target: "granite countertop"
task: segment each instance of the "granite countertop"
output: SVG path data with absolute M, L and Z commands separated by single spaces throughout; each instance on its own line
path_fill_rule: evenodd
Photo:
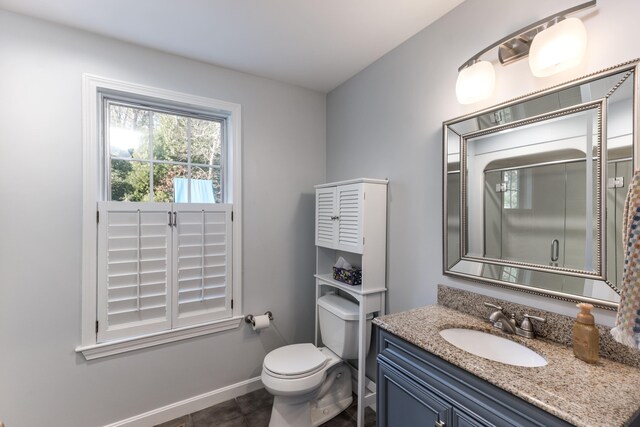
M 593 427 L 599 426 L 606 427 L 622 426 L 640 409 L 640 369 L 602 358 L 598 364 L 590 365 L 574 357 L 571 348 L 550 341 L 539 339 L 528 339 L 504 333 L 478 318 L 440 305 L 435 305 L 375 318 L 374 323 L 383 329 L 467 371 L 576 426 Z M 546 366 L 533 368 L 512 366 L 482 358 L 461 350 L 444 340 L 439 334 L 440 330 L 457 327 L 478 330 L 507 338 L 520 343 L 536 351 L 549 362 Z

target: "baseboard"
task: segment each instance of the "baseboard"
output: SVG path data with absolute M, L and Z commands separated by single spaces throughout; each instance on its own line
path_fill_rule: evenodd
M 259 389 L 264 387 L 259 376 L 250 379 L 177 402 L 113 423 L 107 425 L 104 427 L 150 427 L 203 409 Z

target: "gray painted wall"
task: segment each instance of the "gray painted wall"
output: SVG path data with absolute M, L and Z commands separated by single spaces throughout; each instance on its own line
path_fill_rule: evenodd
M 455 100 L 455 85 L 458 67 L 476 53 L 510 33 L 547 16 L 577 4 L 576 0 L 467 0 L 451 12 L 331 92 L 327 99 L 327 181 L 356 177 L 389 178 L 388 281 L 390 312 L 396 312 L 436 302 L 436 284 L 441 283 L 570 315 L 578 311 L 572 304 L 442 276 L 442 233 L 441 204 L 442 196 L 441 127 L 443 121 L 629 60 L 640 56 L 638 17 L 640 13 L 640 3 L 635 0 L 598 0 L 597 8 L 582 14 L 589 36 L 587 58 L 579 67 L 548 78 L 538 79 L 531 76 L 526 59 L 505 67 L 496 66 L 496 90 L 492 99 L 470 106 L 462 106 Z M 612 324 L 615 318 L 612 311 L 596 311 L 598 323 Z M 495 50 L 491 59 L 497 61 Z
M 71 426 L 98 426 L 123 419 L 260 375 L 262 358 L 269 350 L 288 343 L 313 340 L 314 268 L 314 185 L 325 181 L 325 98 L 324 94 L 174 56 L 0 11 L 0 183 L 2 236 L 0 240 L 0 418 L 10 427 Z M 240 329 L 88 362 L 73 349 L 80 344 L 82 146 L 81 131 L 81 76 L 82 72 L 220 99 L 242 104 L 244 211 L 244 312 L 260 314 L 272 309 L 275 317 L 272 329 L 256 334 L 243 324 Z

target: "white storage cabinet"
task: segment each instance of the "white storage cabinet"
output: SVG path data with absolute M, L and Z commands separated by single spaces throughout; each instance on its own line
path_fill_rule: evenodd
M 373 313 L 385 315 L 386 272 L 387 180 L 361 178 L 353 180 L 324 184 L 316 186 L 316 222 L 315 229 L 316 251 L 316 300 L 328 292 L 339 292 L 351 296 L 358 304 L 358 346 L 357 371 L 354 376 L 357 380 L 356 392 L 358 396 L 358 427 L 364 426 L 364 409 L 376 403 L 375 384 L 365 376 L 367 342 L 366 325 L 368 316 Z M 333 266 L 339 257 L 343 257 L 353 266 L 362 267 L 362 284 L 358 286 L 351 286 L 333 279 Z M 318 308 L 316 303 L 316 345 L 320 345 L 320 338 L 318 326 Z

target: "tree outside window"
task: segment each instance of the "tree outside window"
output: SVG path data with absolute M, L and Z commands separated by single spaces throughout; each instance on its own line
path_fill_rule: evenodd
M 109 189 L 108 193 L 113 201 L 138 201 L 177 202 L 176 197 L 177 180 L 186 180 L 190 202 L 212 202 L 196 198 L 200 192 L 192 190 L 197 186 L 210 192 L 215 202 L 219 203 L 224 200 L 222 167 L 224 122 L 220 120 L 185 116 L 107 101 L 108 127 L 106 135 L 110 160 Z

